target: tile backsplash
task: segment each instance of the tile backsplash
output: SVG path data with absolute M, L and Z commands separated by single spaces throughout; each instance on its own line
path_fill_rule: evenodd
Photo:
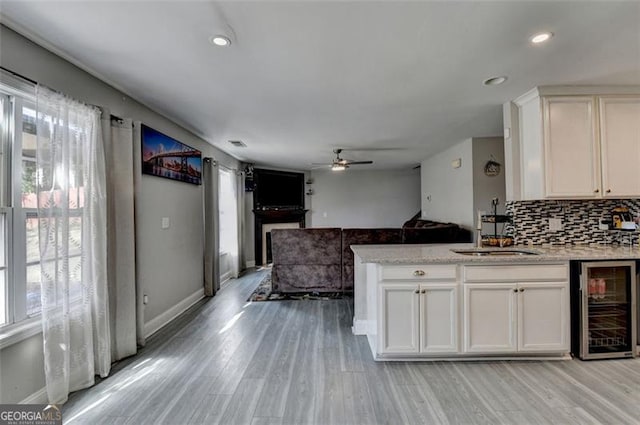
M 610 243 L 627 244 L 637 242 L 639 232 L 621 232 L 602 230 L 598 229 L 599 222 L 604 219 L 611 220 L 611 212 L 615 207 L 622 206 L 627 207 L 635 218 L 640 214 L 640 199 L 625 199 L 623 200 L 566 200 L 512 201 L 506 202 L 505 207 L 506 214 L 512 217 L 512 223 L 505 225 L 505 233 L 513 235 L 515 244 L 573 244 Z M 549 218 L 558 218 L 562 220 L 562 231 L 551 231 L 549 227 Z

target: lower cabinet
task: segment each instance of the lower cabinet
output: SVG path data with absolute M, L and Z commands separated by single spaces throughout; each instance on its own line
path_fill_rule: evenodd
M 559 282 L 503 283 L 464 283 L 464 351 L 470 353 L 569 352 L 569 308 L 568 295 L 569 285 L 567 281 Z
M 378 352 L 382 354 L 452 353 L 458 353 L 458 325 L 457 321 L 458 313 L 457 309 L 458 301 L 458 284 L 454 282 L 432 282 L 424 284 L 410 283 L 379 283 L 379 308 L 380 316 L 378 334 Z

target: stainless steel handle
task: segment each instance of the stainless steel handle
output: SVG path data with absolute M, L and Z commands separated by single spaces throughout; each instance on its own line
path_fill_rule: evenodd
M 595 193 L 599 193 L 599 189 L 595 189 L 594 192 Z
M 426 273 L 422 270 L 415 270 L 413 273 L 414 276 L 424 276 Z

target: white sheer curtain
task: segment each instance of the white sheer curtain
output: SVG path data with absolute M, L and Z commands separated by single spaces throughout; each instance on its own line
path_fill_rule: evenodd
M 97 109 L 80 103 L 43 87 L 37 87 L 37 143 L 36 164 L 37 170 L 39 235 L 42 275 L 42 315 L 46 385 L 49 402 L 58 404 L 66 402 L 69 392 L 93 385 L 95 373 L 103 377 L 109 374 L 111 359 L 107 287 L 106 200 L 105 165 L 100 122 L 100 113 Z

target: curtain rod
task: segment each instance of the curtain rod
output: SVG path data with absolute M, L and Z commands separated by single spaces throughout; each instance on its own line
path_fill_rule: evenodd
M 0 69 L 11 74 L 12 75 L 25 81 L 36 86 L 38 86 L 41 84 L 36 81 L 0 65 Z M 103 106 L 88 103 L 74 98 L 59 91 L 60 90 L 53 89 L 47 86 L 47 88 L 57 93 L 70 98 L 85 105 L 91 106 L 102 110 Z
M 219 167 L 231 172 L 233 172 L 236 174 L 241 173 L 243 172 L 239 170 L 234 168 L 231 168 L 221 163 L 221 162 L 210 157 L 203 157 L 204 162 L 211 162 Z
M 35 85 L 38 85 L 38 82 L 34 80 L 20 74 L 4 67 L 2 66 L 0 66 L 0 70 L 1 69 L 17 77 Z

